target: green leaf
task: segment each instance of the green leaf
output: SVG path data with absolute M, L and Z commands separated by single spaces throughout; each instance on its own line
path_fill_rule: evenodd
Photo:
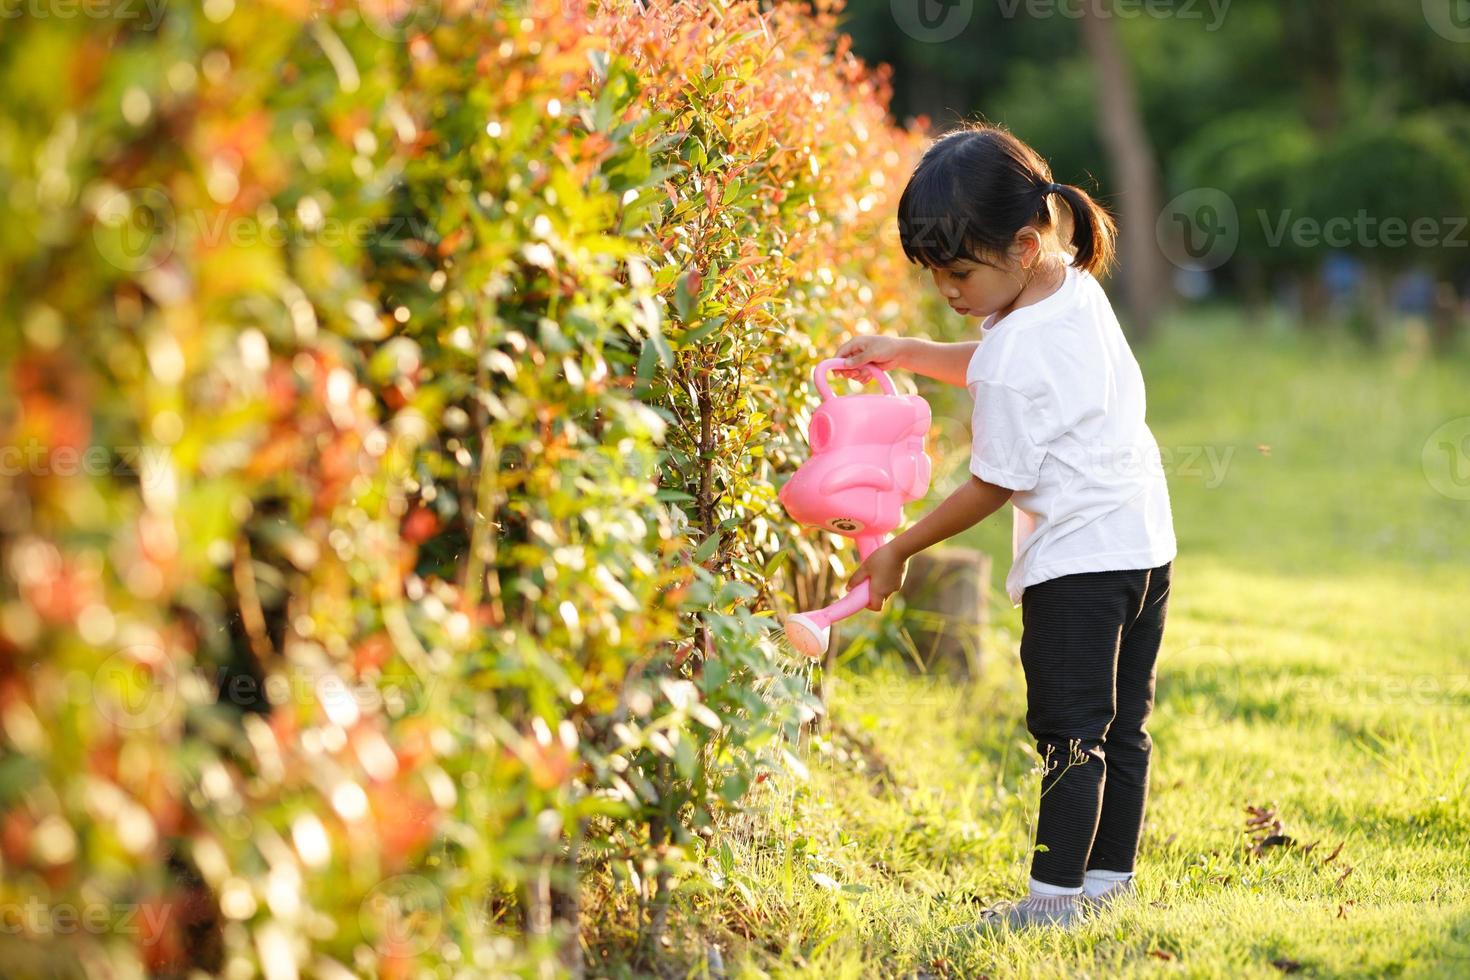
M 718 857 L 719 863 L 721 870 L 727 877 L 733 872 L 735 863 L 733 853 L 727 841 L 721 840 Z
M 684 333 L 680 339 L 681 346 L 692 346 L 700 342 L 724 324 L 726 317 L 721 316 L 708 319 L 695 328 Z
M 675 289 L 675 307 L 682 322 L 688 323 L 690 312 L 694 304 L 694 298 L 688 289 L 689 274 L 687 273 L 678 279 Z
M 695 563 L 702 563 L 707 560 L 713 555 L 719 544 L 721 535 L 719 533 L 715 533 L 706 538 L 700 545 L 696 551 L 694 557 Z
M 721 689 L 730 676 L 728 667 L 718 660 L 711 659 L 705 662 L 702 679 L 706 692 L 717 691 Z
M 758 579 L 761 575 L 761 570 L 756 566 L 745 560 L 738 558 L 732 558 L 730 562 L 732 568 L 743 571 L 748 575 Z M 721 526 L 725 526 L 723 522 Z
M 675 761 L 677 770 L 684 779 L 692 780 L 696 774 L 697 762 L 697 756 L 692 736 L 684 732 L 675 744 Z
M 727 776 L 721 785 L 720 794 L 727 802 L 734 803 L 744 796 L 749 787 L 749 782 L 743 775 L 736 773 Z M 728 853 L 728 845 L 723 845 L 726 853 Z M 730 873 L 727 867 L 726 874 Z
M 728 581 L 721 587 L 715 604 L 722 607 L 744 598 L 751 598 L 758 594 L 757 590 L 749 584 L 741 581 Z
M 681 148 L 680 156 L 695 168 L 703 168 L 708 162 L 707 152 L 705 147 L 698 137 L 690 135 Z
M 649 382 L 655 375 L 655 360 L 657 356 L 657 348 L 650 340 L 643 343 L 639 358 L 636 375 L 640 382 Z
M 674 364 L 674 355 L 667 339 L 661 331 L 656 331 L 648 337 L 648 342 L 652 345 L 658 356 L 666 368 L 672 368 Z

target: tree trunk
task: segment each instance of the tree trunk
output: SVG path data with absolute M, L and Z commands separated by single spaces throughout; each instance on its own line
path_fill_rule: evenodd
M 1458 293 L 1453 282 L 1443 281 L 1437 284 L 1434 308 L 1431 317 L 1431 335 L 1435 352 L 1441 356 L 1451 353 L 1457 346 L 1463 326 L 1462 313 Z
M 1342 120 L 1344 68 L 1343 34 L 1337 0 L 1310 0 L 1284 5 L 1285 22 L 1284 50 L 1290 64 L 1296 65 L 1301 82 L 1299 89 L 1303 114 L 1311 128 L 1320 134 L 1327 135 L 1336 131 Z
M 1317 332 L 1328 327 L 1331 311 L 1331 305 L 1327 289 L 1319 269 L 1314 267 L 1298 274 L 1297 278 L 1301 323 L 1306 328 Z
M 905 616 L 910 635 L 918 651 L 921 669 L 929 673 L 941 673 L 960 679 L 975 679 L 980 676 L 984 633 L 988 622 L 986 594 L 990 578 L 990 561 L 987 555 L 973 548 L 940 546 L 914 556 L 901 589 L 907 604 Z
M 1135 83 L 1110 14 L 1100 15 L 1092 4 L 1080 4 L 1082 36 L 1093 63 L 1097 82 L 1099 134 L 1119 188 L 1119 260 L 1124 285 L 1126 310 L 1138 339 L 1150 337 L 1156 320 L 1169 301 L 1171 289 L 1167 265 L 1155 239 L 1155 228 L 1161 208 L 1158 169 L 1139 107 Z
M 1377 348 L 1384 342 L 1389 317 L 1388 272 L 1377 264 L 1368 264 L 1364 268 L 1353 318 L 1356 332 L 1361 340 L 1370 347 Z
M 1260 262 L 1248 257 L 1241 257 L 1240 262 L 1240 281 L 1246 316 L 1246 326 L 1251 329 L 1258 329 L 1265 323 L 1271 312 L 1271 299 L 1269 281 L 1266 271 Z

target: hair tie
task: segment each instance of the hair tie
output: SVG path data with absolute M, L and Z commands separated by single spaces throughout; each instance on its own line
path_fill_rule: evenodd
M 1062 189 L 1063 185 L 1053 182 L 1046 184 L 1042 190 L 1043 194 L 1060 193 Z

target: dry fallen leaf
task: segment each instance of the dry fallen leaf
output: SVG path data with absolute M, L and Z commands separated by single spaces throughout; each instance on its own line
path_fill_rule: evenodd
M 1295 845 L 1295 840 L 1287 834 L 1272 834 L 1258 841 L 1251 850 L 1254 855 L 1259 856 L 1268 848 L 1279 846 L 1289 847 Z
M 1280 846 L 1293 847 L 1297 841 L 1283 832 L 1283 825 L 1275 808 L 1270 806 L 1260 807 L 1248 805 L 1244 807 L 1249 815 L 1246 821 L 1246 830 L 1251 833 L 1252 845 L 1249 849 L 1249 853 L 1259 858 L 1268 848 Z
M 1259 807 L 1248 804 L 1244 809 L 1251 815 L 1247 818 L 1246 825 L 1248 830 L 1262 829 L 1268 826 L 1274 831 L 1279 832 L 1281 828 L 1281 823 L 1274 807 Z

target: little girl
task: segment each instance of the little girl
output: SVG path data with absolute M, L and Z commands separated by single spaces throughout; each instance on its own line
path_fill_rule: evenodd
M 970 479 L 921 520 L 869 556 L 849 579 L 848 589 L 868 578 L 874 611 L 901 585 L 907 558 L 988 518 L 1009 499 L 1013 516 L 1013 563 L 1005 584 L 1012 603 L 1023 607 L 1020 655 L 1027 683 L 1027 725 L 1045 762 L 1037 830 L 1027 897 L 984 912 L 981 928 L 1050 925 L 1067 928 L 1131 889 L 1145 807 L 1152 741 L 1145 727 L 1153 706 L 1156 659 L 1164 628 L 1176 543 L 1167 488 L 1156 441 L 1145 422 L 1145 390 L 1140 370 L 1099 281 L 1111 262 L 1116 225 L 1083 189 L 1053 182 L 1049 167 L 1032 148 L 994 126 L 968 125 L 939 137 L 922 157 L 899 202 L 899 231 L 906 256 L 932 270 L 935 286 L 958 314 L 982 317 L 979 342 L 942 344 L 916 338 L 861 336 L 838 348 L 850 367 L 901 368 L 967 388 L 974 400 Z

